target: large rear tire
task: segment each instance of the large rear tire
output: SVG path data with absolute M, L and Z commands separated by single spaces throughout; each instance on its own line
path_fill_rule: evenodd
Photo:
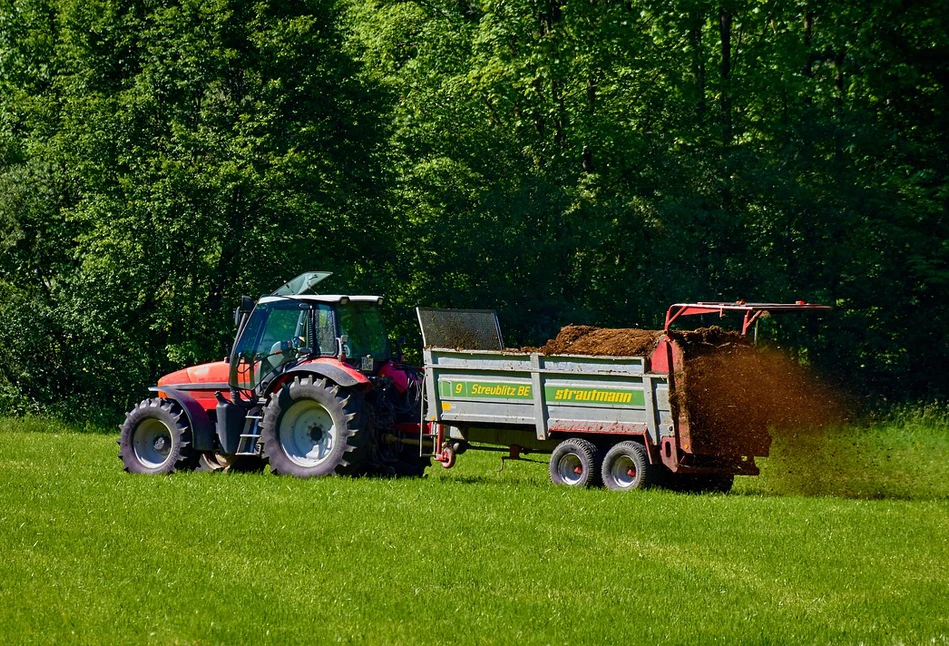
M 555 484 L 579 488 L 594 487 L 600 484 L 601 455 L 599 449 L 587 440 L 576 438 L 570 438 L 560 443 L 554 450 L 550 457 L 549 472 L 551 481 Z
M 297 377 L 274 394 L 265 409 L 261 429 L 262 454 L 268 460 L 273 474 L 299 477 L 317 477 L 333 475 L 358 475 L 365 465 L 365 432 L 361 425 L 361 415 L 356 394 L 340 390 L 338 386 L 328 384 L 326 380 L 307 376 Z
M 166 399 L 155 398 L 141 401 L 126 416 L 125 422 L 120 426 L 119 457 L 123 461 L 125 470 L 131 473 L 146 474 L 163 474 L 192 469 L 196 466 L 196 457 L 191 446 L 191 432 L 181 409 L 175 402 Z
M 607 453 L 603 460 L 602 475 L 604 485 L 608 488 L 615 491 L 625 491 L 648 488 L 659 484 L 659 467 L 650 464 L 645 448 L 640 443 L 633 441 L 623 441 L 613 446 Z

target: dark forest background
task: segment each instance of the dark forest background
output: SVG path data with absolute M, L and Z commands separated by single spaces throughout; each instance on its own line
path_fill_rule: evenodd
M 767 322 L 765 333 L 869 401 L 949 396 L 949 14 L 945 3 L 884 0 L 561 1 L 345 0 L 312 2 L 0 0 L 0 411 L 108 419 L 140 399 L 160 374 L 180 366 L 222 357 L 233 334 L 232 312 L 241 294 L 265 294 L 304 269 L 334 270 L 328 292 L 385 294 L 391 331 L 418 343 L 414 305 L 499 309 L 508 345 L 543 342 L 566 323 L 658 327 L 669 303 L 690 300 L 804 300 L 835 305 L 833 314 Z

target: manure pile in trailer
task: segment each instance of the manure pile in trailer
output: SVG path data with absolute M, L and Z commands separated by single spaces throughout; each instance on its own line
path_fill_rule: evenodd
M 714 326 L 690 331 L 670 331 L 669 336 L 681 348 L 683 361 L 674 374 L 675 390 L 673 401 L 687 421 L 695 449 L 713 453 L 730 452 L 770 443 L 766 430 L 793 433 L 817 430 L 841 418 L 840 407 L 830 392 L 820 385 L 806 369 L 779 350 L 751 345 L 745 336 Z M 664 336 L 664 331 L 632 328 L 600 328 L 592 326 L 570 325 L 540 348 L 521 349 L 546 354 L 578 354 L 600 356 L 651 356 Z
M 562 328 L 557 337 L 550 340 L 539 349 L 530 349 L 547 355 L 564 354 L 575 354 L 601 356 L 650 356 L 663 336 L 663 330 L 649 330 L 633 328 L 603 328 L 581 325 L 571 325 Z

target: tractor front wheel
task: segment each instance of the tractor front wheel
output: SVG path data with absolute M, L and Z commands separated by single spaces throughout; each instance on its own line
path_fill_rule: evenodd
M 570 438 L 562 442 L 556 447 L 551 455 L 549 466 L 550 479 L 555 484 L 560 484 L 578 488 L 592 487 L 600 485 L 601 455 L 599 449 L 587 440 L 576 438 Z
M 191 447 L 191 434 L 182 411 L 177 404 L 167 399 L 155 398 L 141 401 L 126 416 L 126 420 L 120 427 L 121 432 L 118 441 L 120 449 L 119 456 L 123 461 L 125 470 L 131 473 L 148 474 L 162 474 L 194 468 L 197 459 Z
M 261 441 L 264 455 L 269 461 L 272 473 L 297 477 L 316 477 L 334 475 L 357 475 L 364 466 L 366 435 L 361 425 L 359 402 L 356 394 L 340 391 L 339 386 L 327 384 L 327 380 L 306 376 L 297 377 L 274 393 L 265 410 L 261 428 Z

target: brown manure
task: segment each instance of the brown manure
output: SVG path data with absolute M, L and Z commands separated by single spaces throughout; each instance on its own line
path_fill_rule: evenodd
M 691 432 L 693 451 L 713 455 L 767 454 L 770 446 L 769 430 L 775 434 L 821 433 L 828 425 L 838 423 L 842 417 L 841 408 L 834 395 L 827 389 L 804 367 L 785 354 L 775 349 L 750 346 L 746 344 L 727 344 L 710 351 L 689 355 L 690 347 L 685 347 L 685 368 L 676 375 L 678 388 L 676 401 L 685 411 Z
M 562 328 L 556 338 L 550 340 L 537 351 L 547 355 L 562 354 L 572 354 L 602 356 L 646 356 L 650 355 L 663 335 L 663 331 L 632 328 L 603 328 L 581 325 L 572 325 Z
M 688 422 L 690 449 L 697 453 L 714 456 L 767 455 L 771 444 L 770 432 L 787 436 L 820 432 L 829 425 L 840 422 L 842 409 L 835 396 L 794 359 L 777 349 L 752 346 L 743 335 L 716 326 L 688 331 L 673 331 L 668 334 L 682 349 L 684 366 L 675 374 L 676 390 L 673 401 Z M 520 349 L 547 354 L 570 354 L 604 356 L 650 356 L 663 336 L 663 331 L 632 328 L 612 329 L 570 324 L 542 347 Z

